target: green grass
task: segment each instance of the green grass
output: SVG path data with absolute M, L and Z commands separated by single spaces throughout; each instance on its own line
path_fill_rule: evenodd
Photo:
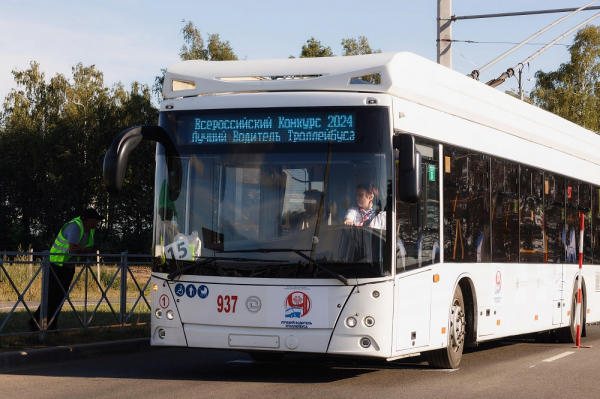
M 120 309 L 118 303 L 113 305 L 114 314 L 108 305 L 102 304 L 94 314 L 93 311 L 95 307 L 88 304 L 87 313 L 83 306 L 76 306 L 74 311 L 68 304 L 64 305 L 62 310 L 58 318 L 58 328 L 63 329 L 73 329 L 93 327 L 104 327 L 120 325 L 119 314 Z M 28 321 L 30 317 L 25 309 L 16 310 L 8 319 L 9 311 L 4 311 L 0 312 L 0 327 L 8 317 L 7 323 L 0 334 L 22 333 L 28 331 Z M 139 303 L 126 321 L 126 324 L 141 324 L 150 322 L 150 313 L 148 308 L 145 303 Z M 131 311 L 133 304 L 128 304 L 126 311 L 128 315 Z M 33 311 L 36 309 L 29 309 Z
M 142 338 L 150 338 L 150 325 L 136 325 L 126 327 L 122 330 L 119 328 L 110 327 L 81 330 L 48 333 L 45 340 L 41 342 L 38 334 L 20 335 L 7 336 L 0 339 L 0 353 L 5 352 L 19 350 L 25 350 L 48 347 L 64 346 L 111 341 L 127 339 Z
M 150 336 L 150 311 L 144 300 L 140 299 L 135 309 L 122 328 L 119 322 L 121 275 L 116 264 L 91 264 L 88 268 L 77 266 L 69 299 L 73 301 L 87 299 L 88 304 L 86 309 L 78 304 L 74 311 L 66 301 L 58 320 L 58 329 L 69 331 L 47 332 L 44 341 L 40 341 L 40 334 L 28 333 L 28 321 L 30 317 L 25 309 L 18 309 L 10 317 L 0 333 L 0 352 L 6 351 L 69 345 L 135 338 L 145 338 Z M 33 313 L 36 310 L 41 297 L 41 259 L 35 259 L 29 263 L 29 254 L 9 258 L 3 255 L 2 264 L 5 270 L 0 269 L 0 302 L 4 302 L 6 306 L 11 306 L 22 299 Z M 134 299 L 140 297 L 140 290 L 144 291 L 145 298 L 150 302 L 150 286 L 143 290 L 151 274 L 149 266 L 130 266 L 131 273 L 127 271 L 127 297 Z M 112 312 L 104 299 L 93 317 L 92 313 L 102 297 L 101 289 L 112 303 Z M 0 311 L 0 327 L 7 319 L 9 314 L 7 309 Z M 131 311 L 133 304 L 127 304 L 127 314 Z M 97 283 L 92 274 L 97 278 Z
M 25 301 L 39 301 L 41 296 L 41 271 L 36 275 L 40 267 L 40 263 L 26 264 L 16 264 L 4 263 L 8 277 L 5 272 L 0 270 L 0 302 L 16 302 L 21 294 Z M 88 298 L 101 297 L 100 288 L 104 291 L 109 298 L 116 298 L 120 297 L 121 274 L 115 265 L 103 265 L 99 267 L 93 265 L 86 269 L 81 266 L 76 268 L 70 299 L 84 299 L 86 294 L 86 285 Z M 130 267 L 131 273 L 127 272 L 127 289 L 129 297 L 138 296 L 148 280 L 151 272 L 149 267 Z M 144 291 L 147 298 L 151 295 L 149 285 Z M 98 269 L 100 269 L 100 276 L 98 279 Z M 75 280 L 79 275 L 79 279 Z
M 63 307 L 58 319 L 58 329 L 73 329 L 69 331 L 47 332 L 45 340 L 41 343 L 39 334 L 19 334 L 28 331 L 29 314 L 24 310 L 14 311 L 3 330 L 0 334 L 16 334 L 14 335 L 6 335 L 0 338 L 0 351 L 63 345 L 68 345 L 134 338 L 145 338 L 150 336 L 150 313 L 145 304 L 138 304 L 123 329 L 107 305 L 102 305 L 89 321 L 87 328 L 83 328 L 77 316 L 85 322 L 84 318 L 83 307 L 76 307 L 77 315 L 72 309 Z M 0 312 L 0 326 L 6 319 L 9 312 Z M 87 320 L 92 316 L 91 311 L 94 309 L 88 309 Z M 128 305 L 127 312 L 131 310 L 132 305 Z M 117 306 L 114 311 L 119 311 Z

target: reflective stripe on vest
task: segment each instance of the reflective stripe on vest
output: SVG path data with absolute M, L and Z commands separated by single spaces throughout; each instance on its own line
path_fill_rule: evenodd
M 73 223 L 77 224 L 80 230 L 79 242 L 83 236 L 84 232 L 83 222 L 79 216 L 64 225 L 56 238 L 50 251 L 50 262 L 55 264 L 59 266 L 63 266 L 63 262 L 67 262 L 72 257 L 68 251 L 68 246 L 69 244 L 63 233 L 66 227 Z M 93 243 L 93 238 L 95 229 L 91 229 L 89 238 L 87 243 L 84 247 L 92 247 L 94 242 Z

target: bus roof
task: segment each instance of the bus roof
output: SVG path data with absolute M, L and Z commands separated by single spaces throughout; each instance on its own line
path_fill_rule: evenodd
M 360 56 L 234 61 L 209 61 L 195 60 L 176 63 L 167 69 L 163 93 L 167 99 L 205 95 L 257 92 L 324 91 L 335 91 L 384 93 L 511 134 L 526 140 L 558 150 L 600 165 L 600 136 L 555 115 L 517 99 L 450 69 L 411 53 L 380 53 Z M 375 74 L 379 75 L 380 84 L 368 84 L 359 78 Z

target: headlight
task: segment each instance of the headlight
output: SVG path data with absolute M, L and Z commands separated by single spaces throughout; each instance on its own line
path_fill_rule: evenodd
M 364 320 L 364 322 L 365 326 L 370 327 L 372 327 L 375 323 L 375 319 L 373 317 L 369 316 L 367 316 Z
M 160 319 L 162 316 L 162 310 L 160 309 L 156 309 L 155 314 L 156 318 Z
M 365 337 L 360 339 L 360 343 L 361 347 L 365 348 L 369 348 L 371 346 L 371 342 L 369 338 L 368 338 Z
M 172 320 L 173 320 L 174 316 L 174 314 L 172 310 L 168 310 L 166 314 L 167 319 Z
M 352 328 L 356 326 L 357 322 L 356 318 L 352 317 L 348 317 L 346 320 L 346 325 L 350 328 Z

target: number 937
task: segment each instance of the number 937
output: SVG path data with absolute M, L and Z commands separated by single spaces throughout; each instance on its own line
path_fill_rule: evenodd
M 217 311 L 220 313 L 235 313 L 236 306 L 238 297 L 234 296 L 224 295 L 226 296 L 219 295 L 217 298 Z

